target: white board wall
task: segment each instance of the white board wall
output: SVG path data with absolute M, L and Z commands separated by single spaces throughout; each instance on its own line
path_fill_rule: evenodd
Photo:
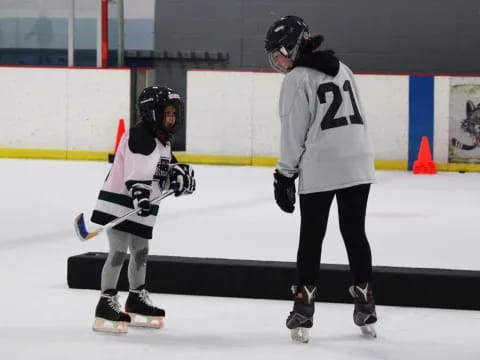
M 129 125 L 130 109 L 130 69 L 115 69 L 109 70 L 99 69 L 39 68 L 26 68 L 0 67 L 0 77 L 4 85 L 0 89 L 0 148 L 54 149 L 92 151 L 111 151 L 114 145 L 118 121 L 122 117 Z
M 187 73 L 187 120 L 187 153 L 250 156 L 278 156 L 280 126 L 278 116 L 278 99 L 283 75 L 269 72 L 241 72 L 192 70 Z M 378 159 L 387 160 L 405 160 L 408 152 L 408 93 L 409 79 L 408 75 L 391 76 L 369 75 L 356 75 L 361 94 L 361 98 Z
M 0 87 L 0 149 L 49 149 L 110 152 L 113 148 L 119 118 L 125 119 L 128 128 L 130 111 L 130 71 L 126 69 L 38 68 L 29 67 L 0 67 L 0 77 L 4 86 Z M 254 156 L 278 156 L 280 126 L 278 116 L 278 99 L 283 75 L 270 72 L 190 70 L 187 74 L 187 107 L 186 152 L 192 154 Z M 356 74 L 361 98 L 375 150 L 377 160 L 407 160 L 408 152 L 409 108 L 408 103 L 409 75 L 374 75 Z M 450 90 L 451 76 L 435 76 L 434 87 L 434 160 L 443 163 L 448 162 L 450 101 Z

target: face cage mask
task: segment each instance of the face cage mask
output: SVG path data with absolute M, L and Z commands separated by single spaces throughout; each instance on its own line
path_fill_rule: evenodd
M 275 56 L 274 54 L 278 51 L 272 51 L 274 52 L 269 52 L 267 55 L 268 60 L 271 67 L 273 69 L 278 72 L 283 73 L 287 73 L 290 69 L 285 68 L 279 65 L 275 60 Z
M 267 54 L 268 60 L 270 65 L 275 71 L 279 72 L 286 73 L 291 70 L 281 66 L 276 63 L 274 54 L 278 51 L 279 53 L 283 55 L 289 59 L 294 63 L 297 58 L 298 53 L 301 44 L 304 39 L 306 35 L 309 39 L 309 33 L 302 30 L 299 35 L 296 43 L 289 53 L 284 46 L 281 47 L 277 50 L 272 51 Z

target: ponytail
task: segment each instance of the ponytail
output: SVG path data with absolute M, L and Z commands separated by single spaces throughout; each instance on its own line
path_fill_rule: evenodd
M 300 50 L 301 55 L 302 54 L 306 54 L 311 53 L 318 49 L 320 47 L 324 40 L 324 36 L 319 34 L 313 36 L 309 39 L 305 41 Z

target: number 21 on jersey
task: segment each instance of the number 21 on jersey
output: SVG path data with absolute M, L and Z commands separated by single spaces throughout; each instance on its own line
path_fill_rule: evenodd
M 338 85 L 332 82 L 325 83 L 320 85 L 317 90 L 317 95 L 321 104 L 327 103 L 326 96 L 327 93 L 333 93 L 333 99 L 324 116 L 321 122 L 321 129 L 324 130 L 351 124 L 363 124 L 363 120 L 359 112 L 353 92 L 350 81 L 346 80 L 343 85 L 341 90 Z M 347 94 L 348 93 L 353 109 L 353 115 L 346 116 L 336 117 L 339 109 L 343 101 L 343 96 Z

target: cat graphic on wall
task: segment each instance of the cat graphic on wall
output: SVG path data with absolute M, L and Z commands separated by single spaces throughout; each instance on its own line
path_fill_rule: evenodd
M 472 144 L 467 144 L 458 140 L 454 136 L 451 140 L 451 145 L 456 148 L 464 150 L 472 150 L 480 146 L 480 102 L 475 106 L 471 100 L 468 100 L 466 104 L 466 113 L 467 117 L 461 123 L 461 129 L 467 134 L 468 134 L 472 141 Z

